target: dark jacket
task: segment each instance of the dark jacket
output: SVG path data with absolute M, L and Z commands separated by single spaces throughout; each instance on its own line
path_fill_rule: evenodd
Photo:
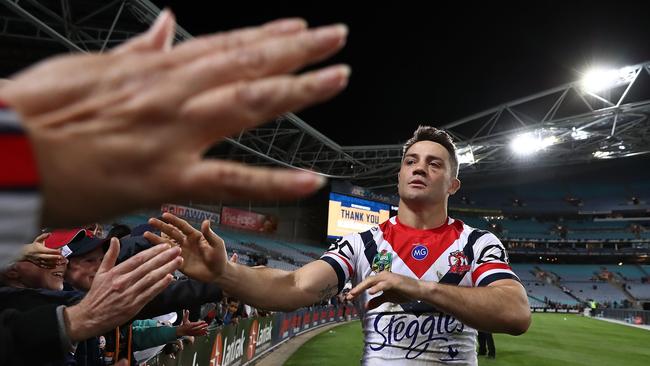
M 70 306 L 80 301 L 85 294 L 79 291 L 54 291 L 38 289 L 22 289 L 0 286 L 0 365 L 64 365 L 93 366 L 102 365 L 98 338 L 94 337 L 78 344 L 73 359 L 69 353 L 64 352 L 59 334 L 59 327 L 55 309 L 61 305 Z M 181 280 L 174 282 L 142 309 L 135 319 L 145 319 L 209 302 L 220 301 L 222 292 L 215 284 L 206 284 L 193 280 Z M 114 337 L 115 332 L 111 332 L 107 337 L 107 347 L 109 343 L 108 337 Z M 130 326 L 130 322 L 121 328 L 127 330 Z M 119 352 L 126 357 L 125 351 L 128 347 Z
M 84 294 L 77 291 L 55 291 L 35 289 L 24 289 L 8 287 L 0 287 L 0 351 L 0 365 L 78 365 L 70 353 L 64 352 L 59 332 L 59 326 L 56 313 L 56 308 L 61 305 L 71 305 L 78 302 Z

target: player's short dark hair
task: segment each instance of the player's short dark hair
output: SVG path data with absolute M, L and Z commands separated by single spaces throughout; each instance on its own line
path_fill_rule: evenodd
M 403 159 L 410 147 L 416 143 L 422 141 L 431 141 L 442 145 L 449 152 L 452 173 L 454 177 L 458 177 L 459 165 L 456 150 L 452 137 L 446 131 L 433 127 L 420 125 L 415 131 L 413 135 L 403 146 Z

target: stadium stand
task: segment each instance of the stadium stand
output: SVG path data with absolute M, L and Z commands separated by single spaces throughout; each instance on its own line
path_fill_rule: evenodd
M 620 303 L 627 298 L 626 297 L 622 290 L 613 286 L 613 285 L 607 282 L 574 282 L 569 281 L 561 283 L 571 291 L 571 293 L 575 296 L 584 301 L 592 299 L 600 303 L 611 303 L 615 302 Z
M 633 282 L 635 283 L 630 283 L 626 284 L 628 292 L 632 294 L 637 300 L 650 300 L 650 284 L 645 283 L 641 283 Z
M 580 304 L 577 300 L 564 292 L 558 287 L 552 284 L 548 284 L 540 281 L 522 281 L 522 283 L 526 289 L 528 296 L 534 298 L 548 306 L 546 303 L 550 302 L 562 305 L 574 306 Z

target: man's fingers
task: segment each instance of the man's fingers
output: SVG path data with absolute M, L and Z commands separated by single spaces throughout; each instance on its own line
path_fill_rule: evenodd
M 183 310 L 183 319 L 182 321 L 183 325 L 184 323 L 188 323 L 189 321 L 189 311 L 187 310 Z
M 173 62 L 177 64 L 183 64 L 209 54 L 226 52 L 233 49 L 240 48 L 265 40 L 269 38 L 303 31 L 307 28 L 307 24 L 305 20 L 298 18 L 287 18 L 270 22 L 258 27 L 250 27 L 237 30 L 199 37 L 185 42 L 175 47 L 171 55 Z
M 298 198 L 313 193 L 324 185 L 326 181 L 323 177 L 310 172 L 294 170 L 253 167 L 234 162 L 211 160 L 205 160 L 196 163 L 186 169 L 181 178 L 181 191 L 192 200 L 213 200 L 234 201 L 243 199 L 272 200 Z
M 177 256 L 170 260 L 167 256 L 167 253 L 163 253 L 150 261 L 141 267 L 149 267 L 147 271 L 142 270 L 138 269 L 127 276 L 126 282 L 133 281 L 130 290 L 136 293 L 142 292 L 155 283 L 163 279 L 181 267 L 183 260 L 181 257 Z M 170 252 L 178 248 L 173 248 L 167 252 Z
M 368 289 L 368 293 L 371 295 L 373 295 L 377 294 L 377 293 L 385 290 L 386 288 L 387 287 L 385 282 L 380 282 L 376 284 Z
M 174 227 L 181 231 L 183 234 L 187 236 L 195 234 L 198 231 L 193 227 L 186 221 L 168 212 L 163 213 L 162 217 L 166 223 L 170 224 Z
M 182 258 L 180 257 L 181 249 L 178 247 L 172 247 L 174 248 L 168 249 L 152 258 L 143 264 L 123 275 L 123 281 L 128 284 L 139 282 L 143 279 L 157 275 L 161 278 L 165 273 L 171 273 L 182 265 Z M 166 272 L 169 268 L 173 268 L 170 271 Z
M 44 240 L 51 235 L 49 234 L 51 233 L 43 233 L 41 234 L 35 238 L 34 242 L 37 243 L 44 243 Z M 48 249 L 50 249 L 49 247 Z
M 59 249 L 53 249 L 45 247 L 42 243 L 38 243 L 38 249 L 37 247 L 38 252 L 36 254 L 40 256 L 56 256 L 61 257 L 61 250 Z
M 161 253 L 169 249 L 171 246 L 167 244 L 160 244 L 143 251 L 116 266 L 115 269 L 116 273 L 119 274 L 128 273 L 139 267 L 151 259 L 157 256 Z
M 378 281 L 375 275 L 370 277 L 368 277 L 348 292 L 348 296 L 352 297 L 353 298 L 358 296 L 363 293 L 366 289 L 371 287 L 375 285 L 375 283 Z
M 163 232 L 162 231 L 162 229 L 166 223 L 163 221 L 156 218 L 151 218 L 148 220 L 148 224 L 149 224 L 159 231 Z
M 114 267 L 119 254 L 120 248 L 120 244 L 118 238 L 110 238 L 110 244 L 109 248 L 104 257 L 96 274 L 104 273 L 110 270 Z
M 194 135 L 196 139 L 201 139 L 199 147 L 206 148 L 216 141 L 245 129 L 259 125 L 286 112 L 299 110 L 332 97 L 337 94 L 347 86 L 350 70 L 347 65 L 337 65 L 298 76 L 288 75 L 270 77 L 248 82 L 238 82 L 208 90 L 189 99 L 181 106 L 179 117 L 186 122 L 187 131 Z
M 224 240 L 220 237 L 211 229 L 209 220 L 203 220 L 201 227 L 201 231 L 203 235 L 206 239 L 212 248 L 222 248 L 225 252 L 225 244 Z
M 143 235 L 143 237 L 149 241 L 152 245 L 165 244 L 172 244 L 170 240 L 168 239 L 162 238 L 162 237 L 148 231 L 146 231 Z
M 185 240 L 186 236 L 174 225 L 166 223 L 160 220 L 151 218 L 149 222 L 153 226 L 158 229 L 163 233 L 175 240 L 178 244 L 182 244 Z
M 175 32 L 175 18 L 173 13 L 165 8 L 160 14 L 152 26 L 144 33 L 113 49 L 111 52 L 115 54 L 130 52 L 155 51 L 167 51 L 171 49 L 171 45 Z
M 44 254 L 40 253 L 36 256 L 36 260 L 41 261 L 39 262 L 51 263 L 56 264 L 64 258 L 60 253 L 52 254 Z
M 155 28 L 151 30 L 152 48 L 155 50 L 170 51 L 172 47 L 176 29 L 176 20 L 174 14 L 166 9 L 163 11 L 168 13 L 163 20 L 160 20 L 160 25 L 156 24 L 156 26 L 160 28 Z
M 337 52 L 344 46 L 347 34 L 347 27 L 339 24 L 285 36 L 273 38 L 225 53 L 210 54 L 176 70 L 174 74 L 173 80 L 184 80 L 188 91 L 193 89 L 193 93 L 198 93 L 207 89 L 237 81 L 252 80 L 273 75 L 284 74 L 295 71 L 305 66 L 322 60 Z

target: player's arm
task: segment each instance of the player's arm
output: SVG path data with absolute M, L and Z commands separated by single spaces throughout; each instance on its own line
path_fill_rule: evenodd
M 252 268 L 244 265 L 228 262 L 222 274 L 214 280 L 226 292 L 255 307 L 269 310 L 282 311 L 290 311 L 302 307 L 311 305 L 329 299 L 338 293 L 338 283 L 337 276 L 333 268 L 327 263 L 321 260 L 316 260 L 294 271 L 287 271 L 270 268 Z
M 169 213 L 164 213 L 162 220 L 150 219 L 149 223 L 169 236 L 174 242 L 182 247 L 183 264 L 180 270 L 191 277 L 206 282 L 215 282 L 229 295 L 237 297 L 245 303 L 265 310 L 288 311 L 313 304 L 332 297 L 339 291 L 340 283 L 338 275 L 332 266 L 323 260 L 314 261 L 292 272 L 268 268 L 252 268 L 229 261 L 227 255 L 224 241 L 212 231 L 208 220 L 204 221 L 200 232 L 185 221 Z M 144 236 L 155 244 L 169 240 L 148 232 Z
M 484 287 L 463 287 L 440 284 L 436 282 L 423 281 L 388 272 L 383 272 L 378 275 L 367 278 L 349 292 L 348 299 L 356 298 L 367 289 L 371 296 L 383 291 L 380 296 L 371 299 L 368 304 L 369 309 L 374 308 L 385 302 L 401 303 L 416 300 L 420 300 L 432 305 L 438 310 L 451 315 L 470 327 L 489 332 L 497 332 L 518 335 L 523 333 L 528 329 L 531 319 L 527 296 L 523 287 L 518 281 L 511 279 L 502 279 L 493 282 Z
M 421 281 L 423 300 L 441 311 L 453 315 L 462 322 L 472 327 L 483 331 L 505 333 L 516 335 L 523 334 L 529 328 L 531 321 L 530 309 L 526 293 L 523 287 L 518 281 L 511 279 L 502 279 L 491 283 L 484 287 L 461 287 Z

